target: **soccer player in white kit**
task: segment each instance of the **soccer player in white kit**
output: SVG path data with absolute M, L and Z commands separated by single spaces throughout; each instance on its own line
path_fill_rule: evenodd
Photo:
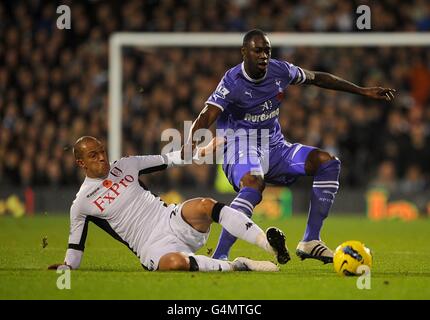
M 285 243 L 285 237 L 281 230 L 271 226 L 265 232 L 244 214 L 210 198 L 195 198 L 177 205 L 164 203 L 160 198 L 150 192 L 139 180 L 139 175 L 165 169 L 180 161 L 180 152 L 174 152 L 164 155 L 135 156 L 125 157 L 110 164 L 105 147 L 98 139 L 86 135 L 77 140 L 73 149 L 77 165 L 85 171 L 86 177 L 71 207 L 70 214 L 70 229 L 69 242 L 64 263 L 51 265 L 48 269 L 54 269 L 65 265 L 72 269 L 79 268 L 83 255 L 89 222 L 91 221 L 131 249 L 136 255 L 145 269 L 151 270 L 218 271 L 279 271 L 278 266 L 269 261 L 256 261 L 241 257 L 237 258 L 233 261 L 222 261 L 194 253 L 205 244 L 209 236 L 210 226 L 213 221 L 218 222 L 233 235 L 258 246 L 264 250 L 275 255 L 279 263 L 284 264 L 290 259 Z

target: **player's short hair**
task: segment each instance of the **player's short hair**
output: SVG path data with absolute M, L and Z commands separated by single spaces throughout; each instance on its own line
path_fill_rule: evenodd
M 248 44 L 255 36 L 259 36 L 264 37 L 268 35 L 263 31 L 259 29 L 255 29 L 248 31 L 243 38 L 243 46 L 249 45 Z
M 82 159 L 83 155 L 82 148 L 82 144 L 83 144 L 91 140 L 91 141 L 95 141 L 99 142 L 100 141 L 96 138 L 91 136 L 82 136 L 76 141 L 73 147 L 73 153 L 75 157 L 75 159 Z

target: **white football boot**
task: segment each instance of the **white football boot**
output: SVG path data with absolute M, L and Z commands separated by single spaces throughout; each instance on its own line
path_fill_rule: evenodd
M 232 266 L 234 271 L 254 271 L 271 272 L 275 272 L 279 271 L 279 270 L 278 266 L 273 263 L 269 261 L 259 261 L 253 260 L 243 257 L 239 257 L 232 261 L 231 264 Z
M 333 262 L 333 251 L 328 248 L 323 241 L 319 240 L 312 240 L 307 242 L 303 241 L 299 242 L 296 251 L 296 255 L 301 258 L 301 260 L 308 259 L 306 258 L 316 259 L 321 261 L 325 264 Z

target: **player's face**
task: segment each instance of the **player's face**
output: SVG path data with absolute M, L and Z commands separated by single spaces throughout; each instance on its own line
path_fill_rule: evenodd
M 107 153 L 103 144 L 98 141 L 89 141 L 82 146 L 82 157 L 81 162 L 78 162 L 79 165 L 86 170 L 87 176 L 91 178 L 104 178 L 108 175 L 110 168 Z
M 246 69 L 251 73 L 250 76 L 255 77 L 261 77 L 266 73 L 268 65 L 269 60 L 271 56 L 271 47 L 269 39 L 265 36 L 254 36 L 248 44 L 242 51 L 244 62 L 247 68 Z

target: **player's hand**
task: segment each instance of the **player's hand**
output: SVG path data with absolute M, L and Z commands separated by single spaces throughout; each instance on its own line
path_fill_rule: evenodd
M 197 148 L 197 155 L 200 159 L 200 157 L 204 157 L 207 154 L 215 154 L 223 146 L 225 142 L 225 138 L 216 136 L 216 137 L 211 140 L 207 146 L 201 148 Z
M 382 100 L 391 101 L 394 99 L 394 94 L 396 90 L 391 88 L 373 87 L 369 87 L 367 88 L 363 88 L 362 93 L 362 95 L 366 96 L 370 98 Z
M 69 268 L 67 269 L 71 269 L 71 267 L 65 263 L 60 263 L 58 264 L 53 264 L 48 267 L 48 270 L 56 270 L 60 267 L 64 267 L 64 269 Z

